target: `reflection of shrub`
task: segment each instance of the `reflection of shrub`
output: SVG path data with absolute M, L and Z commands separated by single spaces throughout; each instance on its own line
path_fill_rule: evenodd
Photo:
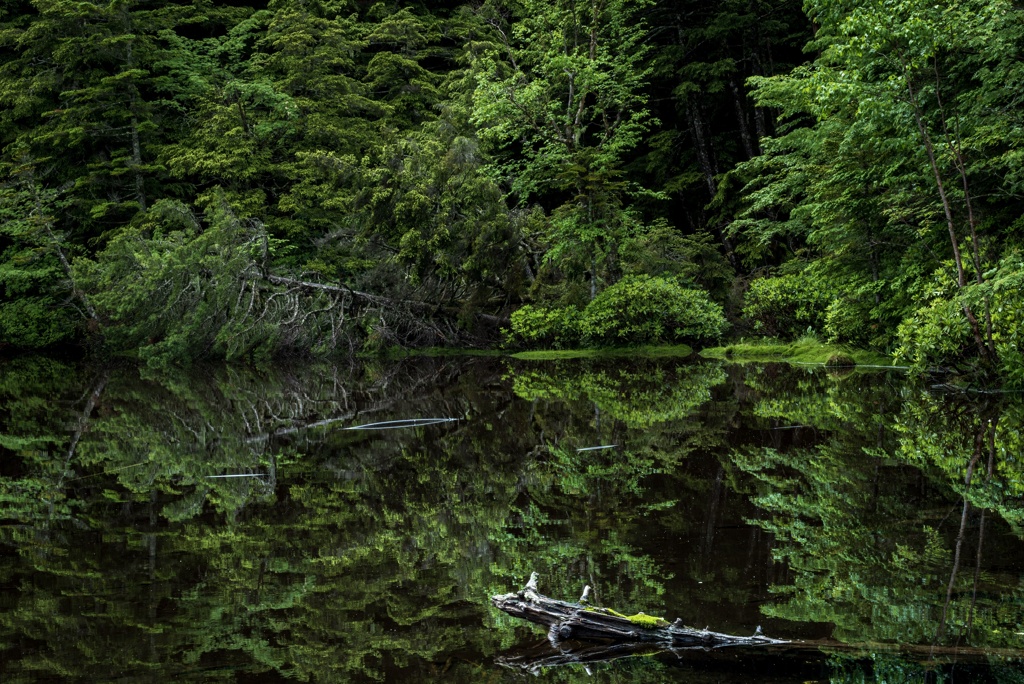
M 601 292 L 587 307 L 580 318 L 580 332 L 585 341 L 598 344 L 621 343 L 631 344 L 685 341 L 704 341 L 720 337 L 727 325 L 721 306 L 710 300 L 706 292 L 684 288 L 671 279 L 646 276 L 628 276 Z
M 825 366 L 829 368 L 847 368 L 856 366 L 856 363 L 853 359 L 846 355 L 841 353 L 837 353 L 830 356 L 825 363 Z
M 573 346 L 579 342 L 579 312 L 574 306 L 563 308 L 550 308 L 542 306 L 526 305 L 511 314 L 511 340 L 531 346 L 562 347 Z
M 726 375 L 721 366 L 712 364 L 678 365 L 647 361 L 629 370 L 617 364 L 606 365 L 576 361 L 534 365 L 511 364 L 509 368 L 515 394 L 526 401 L 537 400 L 571 402 L 583 402 L 586 411 L 592 413 L 595 405 L 606 417 L 622 421 L 629 428 L 644 429 L 667 422 L 685 419 L 711 398 L 711 388 L 726 381 Z
M 785 275 L 757 279 L 752 282 L 746 294 L 743 312 L 744 317 L 754 322 L 755 329 L 764 335 L 792 338 L 806 331 L 808 327 L 821 331 L 825 322 L 826 312 L 831 299 L 825 288 L 803 275 Z

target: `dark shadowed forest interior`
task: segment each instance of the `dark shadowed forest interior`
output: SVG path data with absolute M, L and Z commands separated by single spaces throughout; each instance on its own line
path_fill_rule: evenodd
M 0 9 L 0 338 L 3 350 L 58 349 L 137 357 L 155 367 L 203 360 L 345 355 L 414 347 L 573 348 L 668 343 L 708 346 L 737 339 L 813 340 L 876 352 L 918 369 L 964 370 L 1006 387 L 1024 384 L 1021 338 L 1024 227 L 1024 10 L 1013 0 L 715 0 L 481 0 L 474 2 L 278 2 L 1 0 Z

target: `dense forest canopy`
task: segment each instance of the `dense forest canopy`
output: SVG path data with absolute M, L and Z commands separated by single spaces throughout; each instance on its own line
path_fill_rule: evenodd
M 280 2 L 2 0 L 0 14 L 0 339 L 5 348 L 79 347 L 136 354 L 149 362 L 361 351 L 394 346 L 492 344 L 563 346 L 669 341 L 704 343 L 729 334 L 792 338 L 804 334 L 893 354 L 918 367 L 977 367 L 1024 384 L 1018 329 L 1022 310 L 1024 9 L 1010 0 L 784 0 L 492 0 L 435 3 L 342 1 Z

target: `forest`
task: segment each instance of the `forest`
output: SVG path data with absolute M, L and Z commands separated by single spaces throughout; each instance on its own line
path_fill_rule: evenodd
M 583 347 L 659 343 L 707 345 L 729 338 L 816 339 L 881 352 L 914 369 L 967 369 L 1010 387 L 1024 384 L 1020 336 L 1024 283 L 1024 8 L 1014 0 L 488 0 L 438 2 L 133 0 L 0 0 L 0 352 L 49 349 L 132 355 L 149 364 L 380 352 L 396 347 Z

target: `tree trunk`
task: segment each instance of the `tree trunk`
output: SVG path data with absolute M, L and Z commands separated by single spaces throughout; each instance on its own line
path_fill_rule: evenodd
M 756 156 L 759 152 L 752 137 L 748 122 L 748 118 L 744 104 L 745 96 L 740 90 L 734 79 L 730 79 L 729 85 L 733 95 L 733 99 L 736 112 L 740 135 L 747 158 L 751 159 Z

